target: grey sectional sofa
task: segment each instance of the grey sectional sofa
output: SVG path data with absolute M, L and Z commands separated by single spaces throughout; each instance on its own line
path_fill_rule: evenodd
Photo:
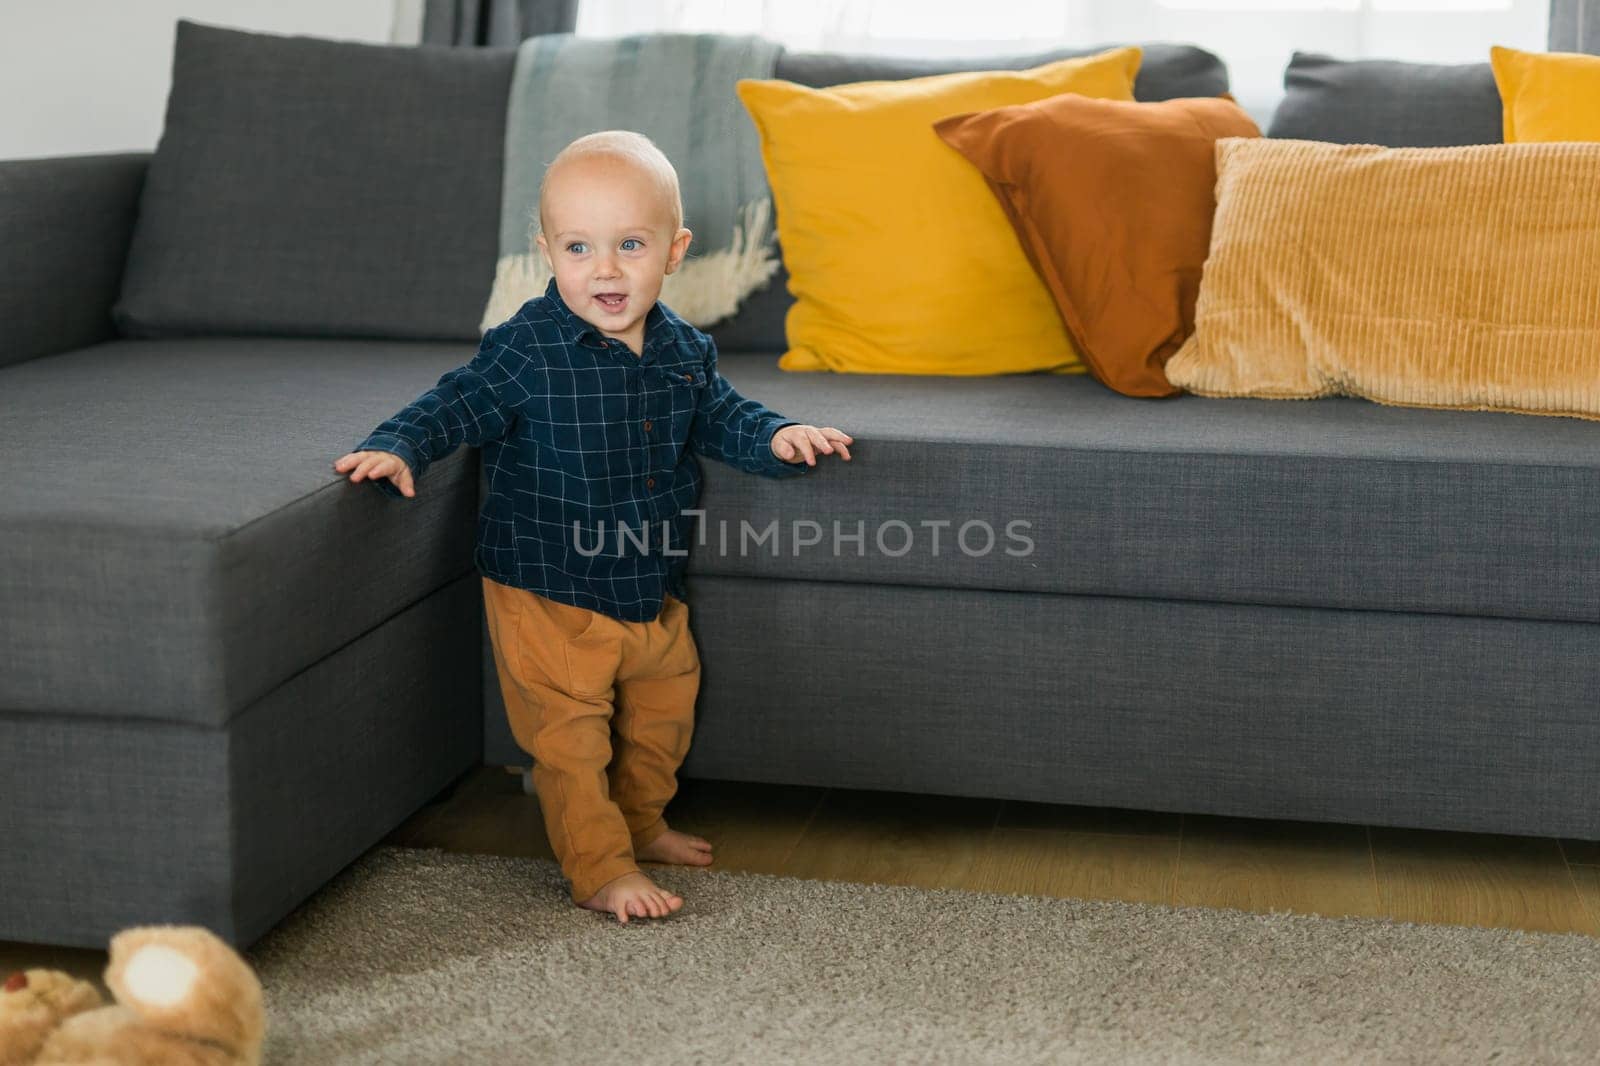
M 370 428 L 471 354 L 494 257 L 508 51 L 389 48 L 247 34 L 182 23 L 166 131 L 156 153 L 0 163 L 0 938 L 95 946 L 135 921 L 198 921 L 247 944 L 469 767 L 527 760 L 508 737 L 489 659 L 471 550 L 481 482 L 476 451 L 464 448 L 432 466 L 411 501 L 350 484 L 330 469 Z M 1305 403 L 1118 396 L 1085 377 L 944 378 L 783 373 L 776 369 L 787 297 L 781 278 L 716 329 L 724 373 L 739 389 L 787 415 L 853 433 L 855 460 L 780 483 L 705 462 L 705 541 L 690 558 L 692 620 L 705 665 L 689 775 L 1215 813 L 1600 838 L 1600 426 L 1570 419 L 1399 409 L 1343 399 Z M 1196 49 L 1152 48 L 1140 96 L 1210 95 L 1227 87 L 1220 63 Z M 778 75 L 815 84 L 922 73 L 916 64 L 787 54 Z M 775 524 L 773 539 L 742 553 L 738 533 Z

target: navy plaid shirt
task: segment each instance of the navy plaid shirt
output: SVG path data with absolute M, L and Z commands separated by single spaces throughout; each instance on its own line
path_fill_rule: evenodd
M 632 622 L 656 619 L 666 591 L 686 600 L 684 580 L 693 514 L 703 478 L 695 452 L 770 478 L 805 474 L 811 466 L 783 461 L 770 451 L 773 434 L 792 421 L 739 394 L 718 372 L 714 341 L 658 301 L 647 314 L 641 356 L 579 317 L 565 304 L 552 278 L 544 296 L 526 302 L 511 319 L 487 331 L 472 361 L 443 375 L 437 385 L 382 424 L 354 449 L 393 452 L 406 461 L 419 481 L 428 465 L 462 444 L 480 447 L 489 490 L 478 518 L 475 564 L 482 574 L 501 583 Z M 371 482 L 389 496 L 405 498 L 386 477 Z

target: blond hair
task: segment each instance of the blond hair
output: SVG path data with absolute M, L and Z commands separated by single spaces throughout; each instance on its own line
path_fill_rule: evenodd
M 677 172 L 663 152 L 645 135 L 630 130 L 605 130 L 579 137 L 563 148 L 547 166 L 540 184 L 537 222 L 540 232 L 545 228 L 547 193 L 550 176 L 560 164 L 584 157 L 603 156 L 618 160 L 632 166 L 652 179 L 670 210 L 674 233 L 683 225 L 683 208 Z

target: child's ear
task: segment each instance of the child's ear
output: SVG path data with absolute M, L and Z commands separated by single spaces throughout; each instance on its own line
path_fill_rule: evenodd
M 680 265 L 692 240 L 692 231 L 687 228 L 680 228 L 673 239 L 666 268 L 666 274 L 672 274 Z
M 536 243 L 541 252 L 548 267 L 553 271 L 553 263 L 544 234 L 542 232 L 536 235 Z

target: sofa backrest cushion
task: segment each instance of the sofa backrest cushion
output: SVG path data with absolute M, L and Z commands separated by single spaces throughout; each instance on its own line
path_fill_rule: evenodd
M 515 50 L 377 45 L 243 32 L 179 21 L 164 131 L 150 164 L 114 321 L 123 335 L 144 337 L 218 333 L 476 339 L 478 319 L 493 279 L 497 248 L 505 114 Z
M 1436 147 L 1501 143 L 1501 101 L 1489 63 L 1436 64 L 1378 60 L 1341 60 L 1319 54 L 1294 52 L 1284 74 L 1285 95 L 1269 123 L 1268 137 L 1396 147 Z
M 1114 42 L 1087 48 L 1065 48 L 1023 55 L 971 58 L 921 58 L 787 51 L 779 58 L 774 76 L 814 88 L 822 88 L 859 81 L 900 80 L 961 71 L 1024 70 L 1065 59 L 1094 55 L 1130 42 Z M 1219 57 L 1196 46 L 1154 43 L 1140 45 L 1143 57 L 1134 88 L 1135 100 L 1146 102 L 1185 97 L 1217 96 L 1229 90 L 1227 71 Z
M 1025 55 L 955 59 L 912 58 L 834 53 L 785 51 L 778 58 L 775 77 L 817 89 L 863 81 L 900 80 L 959 71 L 1024 70 L 1064 59 L 1092 55 L 1115 46 L 1107 44 L 1098 47 L 1060 49 Z M 1215 54 L 1195 46 L 1155 43 L 1140 45 L 1143 57 L 1134 88 L 1135 100 L 1146 102 L 1177 98 L 1218 96 L 1230 89 L 1226 67 Z M 779 352 L 786 351 L 785 318 L 795 299 L 788 293 L 788 272 L 781 266 L 769 283 L 748 297 L 733 317 L 708 328 L 723 350 Z

